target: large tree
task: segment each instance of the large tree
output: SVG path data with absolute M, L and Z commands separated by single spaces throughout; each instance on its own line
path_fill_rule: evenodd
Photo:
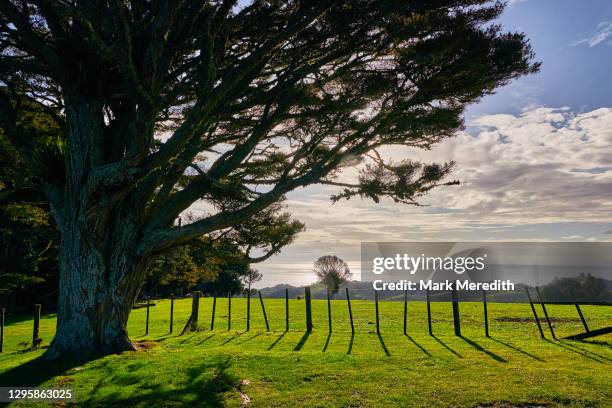
M 516 77 L 538 69 L 523 33 L 507 33 L 491 22 L 503 11 L 504 4 L 485 0 L 300 0 L 287 1 L 97 0 L 0 0 L 0 121 L 26 163 L 36 163 L 35 169 L 54 169 L 38 173 L 39 188 L 46 193 L 60 233 L 60 292 L 57 331 L 47 355 L 54 357 L 70 353 L 81 358 L 133 348 L 126 333 L 127 316 L 143 282 L 147 264 L 153 256 L 201 235 L 235 234 L 248 243 L 253 222 L 269 226 L 270 241 L 244 244 L 247 253 L 258 248 L 257 260 L 264 259 L 289 242 L 300 226 L 289 223 L 280 206 L 287 192 L 316 183 L 340 186 L 336 199 L 363 196 L 377 201 L 384 196 L 408 204 L 444 181 L 453 163 L 422 164 L 411 161 L 386 162 L 376 149 L 391 145 L 428 148 L 461 128 L 463 107 Z M 66 130 L 48 155 L 34 154 L 20 134 L 19 112 L 30 98 L 42 103 Z M 200 199 L 202 216 L 190 223 L 176 224 L 177 217 Z M 354 182 L 337 178 L 348 165 L 361 169 Z

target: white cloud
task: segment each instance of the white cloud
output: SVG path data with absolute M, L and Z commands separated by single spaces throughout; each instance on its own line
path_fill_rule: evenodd
M 604 21 L 599 24 L 596 28 L 594 32 L 588 37 L 580 39 L 571 43 L 570 45 L 575 46 L 583 44 L 588 44 L 589 47 L 594 47 L 605 41 L 612 36 L 612 21 Z
M 430 162 L 453 160 L 457 162 L 457 169 L 453 177 L 461 181 L 463 185 L 438 189 L 422 200 L 431 207 L 417 208 L 386 201 L 380 204 L 354 199 L 331 205 L 328 198 L 334 190 L 322 187 L 313 187 L 296 197 L 290 195 L 289 206 L 296 217 L 306 222 L 307 230 L 297 241 L 302 244 L 326 242 L 332 245 L 365 240 L 385 241 L 429 238 L 436 239 L 451 239 L 472 230 L 487 234 L 517 225 L 576 222 L 609 223 L 612 210 L 612 117 L 612 108 L 604 108 L 584 113 L 576 113 L 567 108 L 551 108 L 540 107 L 527 110 L 518 115 L 491 115 L 480 117 L 469 125 L 476 128 L 472 134 L 464 132 L 429 151 L 389 148 L 383 153 L 395 159 L 408 158 Z

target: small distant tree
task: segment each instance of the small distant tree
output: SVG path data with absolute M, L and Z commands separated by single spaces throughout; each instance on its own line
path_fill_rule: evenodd
M 327 255 L 319 258 L 317 260 L 314 264 L 314 271 L 320 283 L 324 283 L 332 295 L 338 293 L 341 284 L 347 282 L 353 276 L 346 262 L 340 258 L 334 255 Z
M 251 288 L 254 283 L 258 282 L 262 279 L 263 275 L 255 269 L 250 268 L 246 275 L 245 274 L 242 278 L 242 282 L 243 282 L 245 287 L 246 287 L 245 293 L 251 293 Z

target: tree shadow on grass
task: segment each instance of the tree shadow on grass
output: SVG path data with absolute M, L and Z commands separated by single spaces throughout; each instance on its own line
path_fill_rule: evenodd
M 433 334 L 429 335 L 441 345 L 457 357 L 459 358 L 463 358 L 463 356 L 451 348 L 443 342 L 437 337 Z
M 98 382 L 92 391 L 88 392 L 88 399 L 82 402 L 81 406 L 140 406 L 155 407 L 178 406 L 217 407 L 225 405 L 223 395 L 230 391 L 240 391 L 240 381 L 228 372 L 231 362 L 228 357 L 218 361 L 210 361 L 186 368 L 185 378 L 174 382 L 169 386 L 150 379 L 149 371 L 146 367 L 140 372 L 113 374 L 107 376 Z M 101 393 L 110 389 L 118 389 L 109 393 Z M 117 385 L 124 385 L 124 387 L 117 387 Z
M 303 336 L 298 343 L 294 348 L 293 351 L 299 351 L 301 350 L 308 339 L 311 333 L 307 331 L 306 331 Z
M 410 335 L 406 334 L 405 333 L 405 337 L 417 347 L 425 354 L 429 357 L 432 357 L 431 353 L 430 353 L 422 346 L 413 339 Z
M 388 349 L 385 344 L 381 334 L 379 333 L 377 333 L 377 336 L 385 353 L 387 357 L 390 357 L 391 355 Z
M 489 356 L 495 360 L 499 362 L 507 363 L 508 361 L 506 359 L 491 351 L 486 349 L 476 342 L 461 335 L 457 336 L 477 350 Z
M 0 374 L 0 385 L 4 387 L 33 387 L 38 386 L 56 376 L 64 374 L 67 371 L 82 364 L 82 363 L 75 360 L 64 359 L 58 360 L 49 360 L 41 356 L 38 357 L 18 366 L 8 370 Z
M 515 346 L 514 346 L 492 337 L 490 337 L 490 339 L 507 347 L 511 349 L 519 352 L 538 361 L 543 362 L 545 362 L 545 360 L 532 354 L 521 349 Z

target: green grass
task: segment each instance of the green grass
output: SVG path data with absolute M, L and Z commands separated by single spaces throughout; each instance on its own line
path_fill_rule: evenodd
M 271 330 L 266 333 L 258 298 L 253 298 L 251 331 L 245 332 L 245 298 L 232 301 L 232 329 L 227 331 L 227 299 L 218 299 L 214 332 L 210 330 L 212 299 L 203 297 L 200 308 L 200 332 L 178 336 L 188 317 L 191 299 L 176 300 L 174 334 L 169 335 L 169 301 L 159 301 L 151 309 L 150 333 L 144 337 L 145 309 L 133 310 L 128 327 L 131 338 L 146 345 L 146 350 L 109 356 L 81 365 L 65 362 L 52 364 L 38 359 L 45 349 L 27 350 L 31 337 L 32 324 L 30 316 L 9 317 L 5 333 L 5 352 L 0 355 L 0 385 L 69 386 L 75 389 L 79 406 L 239 406 L 249 397 L 248 406 L 261 407 L 306 406 L 310 407 L 445 406 L 454 407 L 543 405 L 547 406 L 612 407 L 612 336 L 608 335 L 582 342 L 553 341 L 544 322 L 548 340 L 541 340 L 527 304 L 489 304 L 491 338 L 484 337 L 481 303 L 461 303 L 463 338 L 453 334 L 451 305 L 447 303 L 432 303 L 434 337 L 428 335 L 425 303 L 409 302 L 408 337 L 402 334 L 402 302 L 380 302 L 381 337 L 376 335 L 373 303 L 368 301 L 353 302 L 354 316 L 359 322 L 352 337 L 345 300 L 332 301 L 333 333 L 328 335 L 326 301 L 313 300 L 314 332 L 305 335 L 304 300 L 290 300 L 291 330 L 285 333 L 284 299 L 265 299 Z M 573 306 L 549 305 L 549 315 L 563 320 L 555 323 L 558 338 L 579 332 L 583 329 Z M 592 329 L 612 324 L 612 307 L 584 306 L 583 311 Z M 42 347 L 48 346 L 54 332 L 55 315 L 43 315 L 41 323 Z

